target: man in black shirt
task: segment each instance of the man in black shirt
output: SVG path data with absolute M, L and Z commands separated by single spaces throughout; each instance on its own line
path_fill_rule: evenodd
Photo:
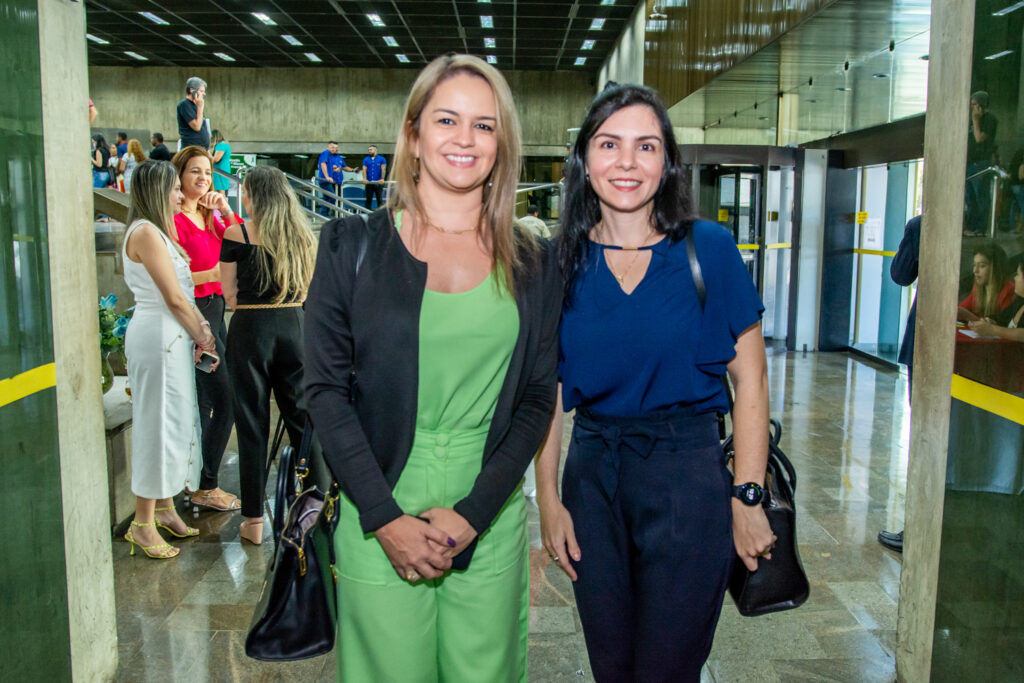
M 966 174 L 968 178 L 984 170 L 994 163 L 993 159 L 996 149 L 995 141 L 998 123 L 996 117 L 988 111 L 989 97 L 988 92 L 978 91 L 971 95 L 970 105 L 971 121 L 968 135 L 967 168 Z M 992 176 L 986 175 L 968 179 L 965 191 L 966 217 L 964 234 L 970 236 L 982 234 L 986 231 L 991 205 L 991 190 Z
M 149 156 L 150 160 L 156 160 L 171 161 L 172 157 L 168 149 L 164 144 L 164 139 L 162 133 L 156 132 L 152 134 L 151 139 L 152 149 Z
M 210 133 L 205 124 L 204 114 L 206 87 L 206 82 L 197 77 L 191 77 L 186 81 L 185 88 L 186 97 L 177 104 L 177 117 L 180 142 L 180 149 L 194 144 L 208 150 L 210 141 Z

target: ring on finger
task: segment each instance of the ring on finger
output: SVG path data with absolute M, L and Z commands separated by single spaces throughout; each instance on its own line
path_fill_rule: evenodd
M 418 580 L 421 576 L 414 570 L 409 570 L 406 574 L 405 579 L 411 582 Z
M 550 557 L 552 561 L 557 563 L 559 561 L 559 557 L 557 555 L 552 554 Z

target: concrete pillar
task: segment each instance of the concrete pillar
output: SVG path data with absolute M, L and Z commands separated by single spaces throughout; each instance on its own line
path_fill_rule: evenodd
M 904 555 L 899 605 L 896 661 L 898 681 L 910 682 L 927 681 L 930 677 L 946 471 L 951 387 L 955 339 L 955 306 L 959 267 L 966 160 L 966 144 L 951 144 L 950 131 L 964 130 L 969 98 L 975 10 L 974 2 L 938 2 L 932 4 L 927 113 L 925 136 L 924 207 L 921 241 L 917 315 L 917 329 L 930 331 L 916 336 L 913 379 L 913 405 L 906 502 Z

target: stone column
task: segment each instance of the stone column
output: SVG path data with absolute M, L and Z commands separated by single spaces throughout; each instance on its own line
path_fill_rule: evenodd
M 898 680 L 908 682 L 929 681 L 930 675 L 946 472 L 951 386 L 955 339 L 955 303 L 957 295 L 965 179 L 966 143 L 952 144 L 950 132 L 965 129 L 969 98 L 975 10 L 975 2 L 938 2 L 932 4 L 925 146 L 924 207 L 920 253 L 917 317 L 917 329 L 930 331 L 916 336 L 913 379 L 914 387 L 906 503 L 904 554 L 899 605 L 896 663 Z

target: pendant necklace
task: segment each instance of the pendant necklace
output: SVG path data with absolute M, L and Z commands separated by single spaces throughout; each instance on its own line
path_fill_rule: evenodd
M 621 246 L 617 245 L 621 251 L 633 251 L 634 254 L 628 265 L 621 275 L 617 274 L 611 265 L 610 261 L 606 258 L 606 264 L 609 270 L 619 283 L 620 287 L 624 287 L 624 283 L 626 278 L 632 269 L 638 258 L 642 247 L 644 247 L 654 232 L 653 229 L 639 245 L 634 247 Z M 602 220 L 600 227 L 600 234 L 606 234 L 606 229 Z
M 472 232 L 477 230 L 479 226 L 479 223 L 468 228 L 455 230 L 445 228 L 434 224 L 424 215 L 420 217 L 424 224 L 434 229 L 443 234 L 450 235 L 460 235 L 468 232 Z

